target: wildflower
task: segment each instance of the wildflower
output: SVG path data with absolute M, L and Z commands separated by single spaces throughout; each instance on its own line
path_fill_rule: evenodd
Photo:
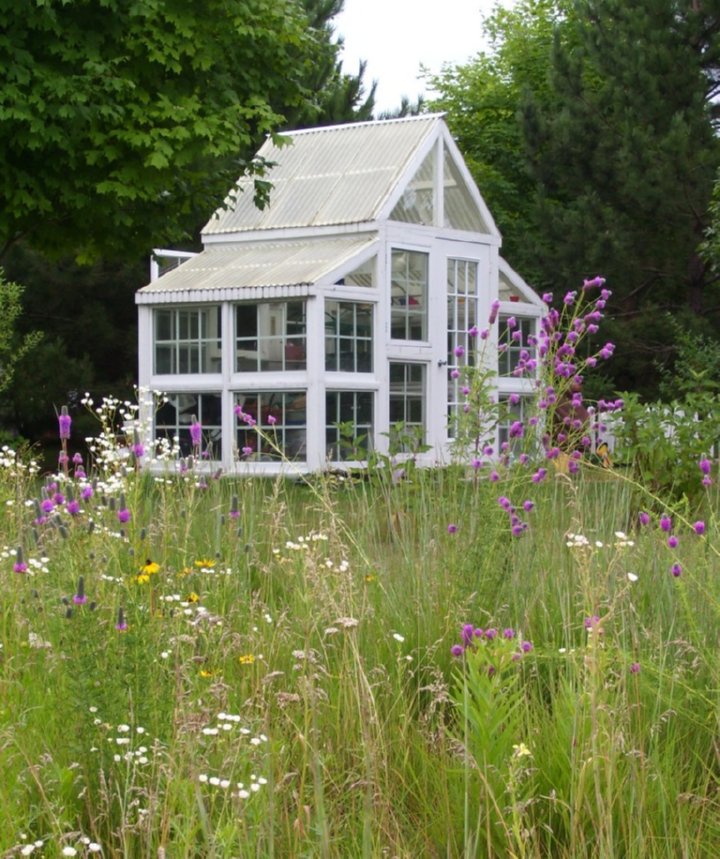
M 243 654 L 238 657 L 238 660 L 241 665 L 252 665 L 255 661 L 255 656 L 250 653 L 246 654 Z
M 533 483 L 539 483 L 543 481 L 547 475 L 547 471 L 543 468 L 539 468 L 532 476 L 531 479 Z
M 454 380 L 460 377 L 460 371 L 457 369 L 452 369 L 450 373 L 450 377 Z
M 148 584 L 150 580 L 150 576 L 144 573 L 140 573 L 133 578 L 134 583 L 139 585 Z
M 61 856 L 77 856 L 77 850 L 71 846 L 64 846 L 61 852 Z
M 160 569 L 160 565 L 157 563 L 147 559 L 144 565 L 140 569 L 140 573 L 147 576 L 153 575 L 157 573 Z
M 671 572 L 674 577 L 679 577 L 682 573 L 682 567 L 680 563 L 674 563 L 671 568 Z
M 469 328 L 467 332 L 469 337 L 475 337 L 478 335 L 479 331 L 476 325 L 474 325 Z
M 484 634 L 486 639 L 490 641 L 494 640 L 497 636 L 497 629 L 493 628 L 486 629 Z
M 451 523 L 447 525 L 447 531 L 449 534 L 453 534 L 457 532 L 458 528 L 459 527 L 455 524 Z
M 605 282 L 605 278 L 597 276 L 589 280 L 586 278 L 583 282 L 583 290 L 587 290 L 593 288 L 597 288 L 602 287 Z
M 450 653 L 454 657 L 458 657 L 462 656 L 464 652 L 464 648 L 460 644 L 456 644 L 451 647 Z
M 193 591 L 186 595 L 184 601 L 192 604 L 196 604 L 200 601 L 200 597 L 197 593 Z
M 532 651 L 533 650 L 533 646 L 532 642 L 528 641 L 523 641 L 521 645 L 521 651 L 524 653 L 528 653 Z
M 465 348 L 461 345 L 457 345 L 454 349 L 454 355 L 459 358 L 463 357 L 465 353 Z
M 243 456 L 248 457 L 254 453 L 253 448 L 247 445 L 242 447 L 242 452 Z
M 677 547 L 679 542 L 677 537 L 673 535 L 672 535 L 667 539 L 667 544 L 669 548 L 673 549 Z
M 62 406 L 60 415 L 58 416 L 59 432 L 59 436 L 60 440 L 70 440 L 72 420 L 68 412 L 67 406 Z
M 216 564 L 216 560 L 204 559 L 199 559 L 194 562 L 195 567 L 202 569 L 212 569 Z
M 711 469 L 711 461 L 704 457 L 698 463 L 701 472 L 705 475 L 710 475 Z
M 78 578 L 77 591 L 73 597 L 73 603 L 76 605 L 84 605 L 87 601 L 87 597 L 85 593 L 84 586 L 84 578 L 85 577 L 81 576 Z
M 125 507 L 121 507 L 117 512 L 117 516 L 119 523 L 123 524 L 127 523 L 131 518 L 131 514 L 129 510 Z
M 15 554 L 15 561 L 13 565 L 13 572 L 21 574 L 27 572 L 28 568 L 27 564 L 24 560 L 23 551 L 22 547 L 18 547 Z
M 660 527 L 663 532 L 668 533 L 672 530 L 672 522 L 671 518 L 666 515 L 663 515 L 660 520 Z
M 189 427 L 191 442 L 194 447 L 199 448 L 202 442 L 202 426 L 198 421 L 196 416 L 192 414 L 191 423 Z
M 405 641 L 405 639 L 403 635 L 399 633 L 395 632 L 393 634 L 393 638 L 397 641 L 401 643 Z
M 705 524 L 703 520 L 698 520 L 692 525 L 693 529 L 697 535 L 702 535 L 705 531 Z
M 522 742 L 518 744 L 513 744 L 513 757 L 518 758 L 529 756 L 532 756 L 532 754 L 528 747 Z
M 628 580 L 632 583 L 638 581 L 638 575 L 632 572 L 628 572 L 627 575 Z
M 125 619 L 123 607 L 119 607 L 118 611 L 117 620 L 115 627 L 116 630 L 122 632 L 127 631 L 128 625 Z
M 633 662 L 632 664 L 631 662 L 629 669 L 632 674 L 638 674 L 640 671 L 640 664 L 637 662 Z
M 530 512 L 534 507 L 534 503 L 533 501 L 528 499 L 528 500 L 524 501 L 523 504 L 523 508 L 526 512 Z
M 504 629 L 502 634 L 504 638 L 510 640 L 514 638 L 515 637 L 515 633 L 514 629 L 510 628 L 505 628 L 507 629 Z
M 488 320 L 489 325 L 493 325 L 496 321 L 500 305 L 499 300 L 494 300 L 491 305 L 490 314 Z
M 500 477 L 499 473 L 495 470 L 494 470 L 490 473 L 489 478 L 491 482 L 495 482 L 499 481 Z
M 649 524 L 650 520 L 650 517 L 648 513 L 642 510 L 638 515 L 639 522 L 641 526 L 645 526 Z

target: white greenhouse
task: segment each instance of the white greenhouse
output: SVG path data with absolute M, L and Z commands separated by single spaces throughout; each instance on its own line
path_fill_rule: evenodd
M 191 452 L 190 424 L 194 414 L 202 428 L 202 447 L 210 467 L 241 474 L 311 471 L 363 461 L 368 449 L 387 453 L 393 426 L 413 430 L 428 449 L 418 457 L 422 465 L 449 462 L 455 413 L 464 398 L 453 369 L 476 358 L 478 344 L 469 329 L 486 327 L 492 303 L 499 299 L 499 317 L 485 348 L 499 399 L 528 392 L 529 380 L 514 374 L 522 349 L 529 350 L 545 305 L 499 255 L 501 236 L 440 114 L 416 117 L 288 132 L 288 144 L 279 147 L 268 139 L 258 154 L 273 165 L 266 178 L 272 183 L 269 205 L 262 211 L 253 204 L 252 180 L 242 179 L 202 231 L 203 251 L 195 255 L 157 251 L 151 282 L 138 291 L 140 387 L 165 391 L 169 398 L 153 417 L 154 437 L 179 438 L 183 453 Z M 160 257 L 188 258 L 161 276 L 157 261 Z M 522 396 L 513 410 L 522 411 Z

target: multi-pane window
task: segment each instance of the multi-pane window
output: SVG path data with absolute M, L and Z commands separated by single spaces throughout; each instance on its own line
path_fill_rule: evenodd
M 204 459 L 221 459 L 221 436 L 222 432 L 221 399 L 220 393 L 175 393 L 168 396 L 155 415 L 155 437 L 167 439 L 171 442 L 177 437 L 182 456 L 187 456 L 196 451 L 191 437 L 190 428 L 194 416 L 201 427 L 200 453 Z
M 304 460 L 306 455 L 307 405 L 305 391 L 292 391 L 241 392 L 236 395 L 236 439 L 238 457 L 253 461 Z
M 371 304 L 355 302 L 344 302 L 327 300 L 325 304 L 325 365 L 327 371 L 372 372 L 372 334 L 373 308 Z
M 421 341 L 427 340 L 428 269 L 429 257 L 427 253 L 406 250 L 394 249 L 392 253 L 391 318 L 391 339 Z
M 390 376 L 389 403 L 389 416 L 391 425 L 401 424 L 404 432 L 412 434 L 418 442 L 424 442 L 425 436 L 425 364 L 411 363 L 391 362 L 389 366 Z
M 155 308 L 154 313 L 154 370 L 156 374 L 182 374 L 219 373 L 221 369 L 221 352 L 220 327 L 221 309 L 218 304 L 202 308 Z
M 375 287 L 376 258 L 373 257 L 363 263 L 351 272 L 347 273 L 336 282 L 337 285 L 369 287 Z
M 469 383 L 462 371 L 463 367 L 475 367 L 476 359 L 477 337 L 468 333 L 478 323 L 478 305 L 477 284 L 478 266 L 477 262 L 458 259 L 449 259 L 447 274 L 447 302 L 448 324 L 447 332 L 448 364 L 448 432 L 451 439 L 457 436 L 457 413 L 465 399 L 461 388 Z
M 372 445 L 373 419 L 373 400 L 374 396 L 373 392 L 329 391 L 326 395 L 326 454 L 328 459 L 334 461 L 363 460 L 367 458 L 367 453 Z
M 236 355 L 235 368 L 237 372 L 304 370 L 306 366 L 306 310 L 304 301 L 245 303 L 236 305 L 235 324 Z
M 499 321 L 498 350 L 498 373 L 502 376 L 519 375 L 518 364 L 523 360 L 534 359 L 536 354 L 534 342 L 536 329 L 536 319 L 528 317 L 501 315 Z

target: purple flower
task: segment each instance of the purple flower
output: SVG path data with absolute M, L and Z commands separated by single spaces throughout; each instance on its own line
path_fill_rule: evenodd
M 267 418 L 267 421 L 270 426 L 274 426 L 277 422 L 277 418 L 273 415 L 269 414 Z
M 457 345 L 454 349 L 454 355 L 459 358 L 463 357 L 465 353 L 465 348 L 461 345 Z
M 650 517 L 648 513 L 642 510 L 638 515 L 639 522 L 641 526 L 647 526 L 650 521 Z
M 242 451 L 243 456 L 244 456 L 248 457 L 254 453 L 253 448 L 250 446 L 243 446 Z
M 476 457 L 471 461 L 471 464 L 472 468 L 476 470 L 482 467 L 482 463 L 481 460 Z
M 670 517 L 666 515 L 663 515 L 660 520 L 660 527 L 663 532 L 668 533 L 672 530 L 672 521 Z
M 602 287 L 605 282 L 605 278 L 597 276 L 589 280 L 585 279 L 583 283 L 583 290 Z
M 62 406 L 61 412 L 58 416 L 59 432 L 59 438 L 62 440 L 70 440 L 72 420 L 68 412 L 67 406 Z
M 546 304 L 551 304 L 553 300 L 553 297 L 552 293 L 548 292 L 542 295 L 542 301 Z
M 457 524 L 451 523 L 447 525 L 447 531 L 449 534 L 453 534 L 457 532 L 458 528 Z
M 452 369 L 450 373 L 450 378 L 455 379 L 459 378 L 460 374 L 459 370 L 455 368 L 453 369 Z
M 599 625 L 600 619 L 598 615 L 594 615 L 592 616 L 586 617 L 584 621 L 584 625 L 586 629 L 590 630 Z
M 510 639 L 514 639 L 515 635 L 515 633 L 514 629 L 510 628 L 505 628 L 507 629 L 504 629 L 502 634 L 504 638 L 510 640 Z
M 474 635 L 474 628 L 472 624 L 465 624 L 462 629 L 462 640 L 464 645 L 468 646 L 472 643 Z
M 679 542 L 677 537 L 673 535 L 672 535 L 667 539 L 667 544 L 669 548 L 673 549 L 677 547 Z
M 71 516 L 75 516 L 79 514 L 80 510 L 80 505 L 78 501 L 74 499 L 67 502 L 66 507 L 67 511 Z
M 485 638 L 490 641 L 494 640 L 497 635 L 497 629 L 493 628 L 488 628 L 490 629 L 485 630 Z
M 93 496 L 94 492 L 93 487 L 89 484 L 82 488 L 81 493 L 81 497 L 83 500 L 87 500 Z
M 526 512 L 530 512 L 534 507 L 534 503 L 533 501 L 528 499 L 528 500 L 524 501 L 523 504 L 523 508 Z
M 479 331 L 477 327 L 478 326 L 473 325 L 472 327 L 468 329 L 468 336 L 472 337 L 476 337 L 478 335 Z
M 87 601 L 87 597 L 85 593 L 84 586 L 84 578 L 82 575 L 78 578 L 77 591 L 73 598 L 73 603 L 76 605 L 84 605 Z
M 452 646 L 450 651 L 452 656 L 457 658 L 462 656 L 464 652 L 464 648 L 460 644 L 456 644 Z
M 121 606 L 118 610 L 117 621 L 114 628 L 118 631 L 124 632 L 128 629 L 128 625 L 125 619 L 124 612 L 123 608 Z
M 701 471 L 704 475 L 709 475 L 711 471 L 711 461 L 706 458 L 702 458 L 698 464 Z
M 47 498 L 41 502 L 41 508 L 44 513 L 51 513 L 55 506 L 54 502 L 51 499 Z
M 117 511 L 117 516 L 118 520 L 121 524 L 125 524 L 131 519 L 131 515 L 130 510 L 123 506 Z
M 705 524 L 703 520 L 698 520 L 692 525 L 693 529 L 697 535 L 702 535 L 705 531 Z
M 496 321 L 500 305 L 499 300 L 494 300 L 491 305 L 490 314 L 488 320 L 489 325 L 493 325 Z
M 671 572 L 674 577 L 679 577 L 682 572 L 682 567 L 680 563 L 674 563 L 671 568 Z
M 26 573 L 28 569 L 28 565 L 24 561 L 24 556 L 22 547 L 18 547 L 15 554 L 15 561 L 13 565 L 13 572 L 21 574 Z
M 487 339 L 489 335 L 489 330 L 485 329 L 481 331 L 479 335 L 481 340 L 485 340 Z
M 500 477 L 500 476 L 496 470 L 494 470 L 490 473 L 489 478 L 491 482 L 495 482 L 499 481 Z
M 505 496 L 500 496 L 498 499 L 498 504 L 506 511 L 510 509 L 512 505 L 510 499 Z
M 532 475 L 531 479 L 533 483 L 538 483 L 542 482 L 545 478 L 547 474 L 547 470 L 543 468 L 538 468 L 538 470 Z
M 528 641 L 523 641 L 521 645 L 521 649 L 523 653 L 528 653 L 532 651 L 533 650 L 533 646 L 532 642 Z
M 236 519 L 240 517 L 238 497 L 237 495 L 233 495 L 231 500 L 231 504 L 230 508 L 229 515 L 231 519 Z
M 192 414 L 191 422 L 189 429 L 191 440 L 194 447 L 199 447 L 202 442 L 202 426 L 198 421 L 196 416 Z
M 632 664 L 631 662 L 629 669 L 631 674 L 638 674 L 640 671 L 641 665 L 637 662 L 633 662 Z

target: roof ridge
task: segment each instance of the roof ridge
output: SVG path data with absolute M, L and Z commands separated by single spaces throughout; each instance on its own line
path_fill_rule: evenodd
M 295 136 L 313 133 L 324 133 L 352 128 L 357 128 L 371 126 L 387 125 L 395 123 L 407 123 L 420 121 L 437 120 L 446 116 L 446 112 L 438 112 L 436 113 L 429 113 L 412 116 L 369 120 L 357 122 L 349 122 L 340 124 L 320 126 L 308 128 L 282 131 L 276 133 L 281 136 Z

